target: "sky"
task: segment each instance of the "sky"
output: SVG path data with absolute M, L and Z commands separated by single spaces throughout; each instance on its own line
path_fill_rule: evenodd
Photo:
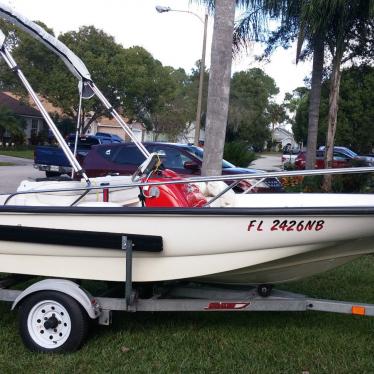
M 61 1 L 31 0 L 0 0 L 9 5 L 29 19 L 41 21 L 54 30 L 56 35 L 67 31 L 76 30 L 83 25 L 92 25 L 115 37 L 116 42 L 121 43 L 125 48 L 137 45 L 142 46 L 164 65 L 169 65 L 175 68 L 183 67 L 189 73 L 197 61 L 201 59 L 202 49 L 203 23 L 197 18 L 190 14 L 176 12 L 156 13 L 155 5 L 169 6 L 176 10 L 189 10 L 204 18 L 204 7 L 191 5 L 189 0 L 67 0 Z M 295 47 L 285 50 L 280 48 L 272 55 L 270 63 L 259 63 L 255 61 L 255 55 L 261 54 L 262 48 L 260 44 L 255 44 L 246 52 L 233 60 L 232 73 L 254 67 L 260 67 L 273 78 L 280 90 L 280 94 L 275 98 L 278 103 L 282 102 L 285 93 L 304 85 L 303 79 L 311 74 L 311 61 L 295 65 Z M 210 52 L 213 27 L 213 18 L 210 16 L 209 20 L 206 64 L 210 66 Z

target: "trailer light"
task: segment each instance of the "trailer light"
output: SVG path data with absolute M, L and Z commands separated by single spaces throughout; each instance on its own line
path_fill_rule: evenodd
M 366 314 L 366 312 L 365 307 L 359 306 L 352 306 L 352 312 L 351 310 L 352 315 L 360 315 L 362 316 Z
M 211 302 L 213 303 L 209 303 L 207 307 L 204 309 L 209 310 L 238 310 L 246 308 L 250 303 L 244 303 L 226 302 Z

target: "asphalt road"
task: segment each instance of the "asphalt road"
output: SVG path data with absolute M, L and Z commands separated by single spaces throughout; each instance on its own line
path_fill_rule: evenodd
M 277 154 L 275 155 L 263 155 L 261 156 L 250 165 L 250 168 L 260 169 L 266 171 L 278 171 L 282 170 L 281 167 L 281 159 L 282 155 L 281 154 Z
M 37 178 L 45 177 L 45 173 L 34 169 L 33 164 L 33 160 L 26 159 L 0 155 L 0 163 L 12 163 L 12 166 L 0 166 L 0 194 L 5 193 L 14 192 L 17 188 L 22 180 L 30 178 L 34 179 Z

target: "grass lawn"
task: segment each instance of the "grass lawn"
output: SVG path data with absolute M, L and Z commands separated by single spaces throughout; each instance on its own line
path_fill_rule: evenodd
M 0 166 L 14 166 L 15 164 L 7 162 L 0 162 Z
M 27 369 L 27 373 L 120 373 L 124 372 L 135 373 L 280 373 L 366 373 L 374 373 L 373 345 L 374 331 L 374 318 L 332 314 L 319 312 L 237 313 L 230 312 L 196 313 L 153 313 L 115 314 L 113 326 L 107 327 L 95 327 L 87 343 L 79 352 L 68 355 L 31 354 L 24 348 L 18 335 L 16 317 L 9 309 L 9 304 L 0 303 L 0 338 L 1 342 L 0 359 L 0 373 L 12 373 Z M 307 280 L 281 287 L 292 291 L 305 293 L 315 297 L 374 303 L 374 256 L 367 256 L 333 271 Z
M 4 155 L 8 156 L 24 158 L 29 159 L 33 159 L 34 157 L 34 151 L 32 150 L 6 150 L 0 149 L 0 155 Z

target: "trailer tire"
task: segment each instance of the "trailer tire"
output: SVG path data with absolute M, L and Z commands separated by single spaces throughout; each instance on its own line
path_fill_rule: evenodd
M 26 347 L 31 350 L 37 352 L 54 352 L 58 353 L 73 352 L 79 349 L 83 344 L 88 332 L 88 319 L 86 313 L 76 300 L 63 293 L 55 291 L 41 291 L 27 297 L 20 306 L 19 311 L 19 325 L 21 337 Z
M 260 296 L 266 298 L 264 297 L 269 297 L 272 291 L 272 285 L 268 284 L 262 284 L 258 286 L 257 291 Z

